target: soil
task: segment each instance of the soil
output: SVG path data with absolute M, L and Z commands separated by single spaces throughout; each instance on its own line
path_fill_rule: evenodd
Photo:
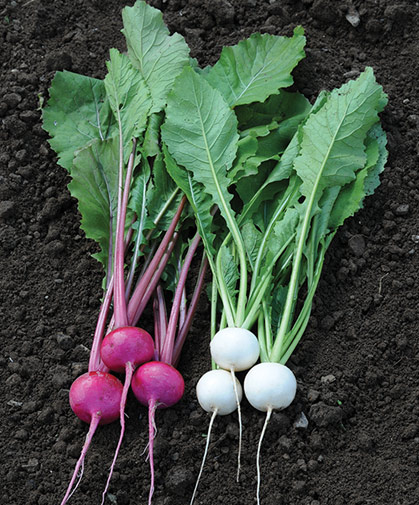
M 417 337 L 419 310 L 419 144 L 418 140 L 419 10 L 418 2 L 381 0 L 267 0 L 154 0 L 149 2 L 162 10 L 170 30 L 182 33 L 202 66 L 217 60 L 222 46 L 232 44 L 256 31 L 289 35 L 298 23 L 305 27 L 308 40 L 307 56 L 295 72 L 296 87 L 312 100 L 322 88 L 332 89 L 371 65 L 390 99 L 382 118 L 390 154 L 380 187 L 366 203 L 365 208 L 341 228 L 328 252 L 309 327 L 290 364 L 298 379 L 298 396 L 290 408 L 273 416 L 262 448 L 262 505 L 416 505 L 419 501 L 419 404 L 419 341 Z M 81 233 L 76 204 L 67 191 L 68 176 L 57 164 L 40 124 L 40 109 L 55 71 L 65 69 L 102 79 L 110 46 L 125 50 L 120 12 L 125 3 L 114 0 L 11 0 L 0 0 L 0 190 L 1 352 L 0 356 L 1 426 L 0 504 L 60 504 L 88 429 L 75 417 L 68 406 L 68 389 L 73 379 L 85 371 L 101 294 L 101 268 L 90 255 L 96 248 Z M 209 368 L 208 339 L 208 302 L 203 298 L 179 367 L 186 381 L 186 393 L 179 405 L 157 414 L 155 505 L 183 505 L 189 501 L 201 460 L 209 418 L 198 406 L 193 390 L 200 375 Z M 217 419 L 209 456 L 195 504 L 245 505 L 254 503 L 256 487 L 255 452 L 264 417 L 243 401 L 244 438 L 240 484 L 235 482 L 237 447 L 237 419 L 235 415 Z M 129 397 L 126 437 L 106 503 L 121 505 L 147 503 L 149 470 L 144 451 L 147 444 L 146 411 Z M 70 502 L 76 505 L 98 504 L 119 433 L 118 422 L 100 429 L 88 454 L 83 480 Z M 308 426 L 296 428 L 296 423 L 307 418 Z

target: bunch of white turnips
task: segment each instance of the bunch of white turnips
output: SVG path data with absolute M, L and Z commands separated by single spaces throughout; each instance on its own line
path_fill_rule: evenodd
M 219 368 L 206 372 L 199 380 L 196 388 L 198 401 L 203 409 L 212 414 L 208 432 L 206 445 L 201 467 L 190 504 L 192 505 L 194 500 L 207 455 L 212 427 L 216 415 L 228 415 L 238 408 L 239 428 L 239 441 L 237 475 L 239 481 L 242 431 L 240 404 L 243 394 L 242 387 L 234 373 L 250 369 L 244 380 L 244 392 L 250 404 L 257 409 L 267 414 L 257 450 L 257 473 L 258 477 L 257 492 L 257 503 L 260 504 L 260 466 L 259 462 L 261 445 L 266 428 L 273 410 L 281 410 L 289 406 L 295 397 L 297 384 L 293 373 L 287 366 L 274 362 L 265 362 L 255 365 L 259 358 L 260 352 L 258 338 L 248 329 L 236 327 L 228 327 L 216 332 L 210 344 L 210 350 L 212 359 Z
M 286 366 L 278 363 L 270 362 L 255 364 L 259 358 L 259 344 L 256 336 L 250 331 L 243 328 L 227 327 L 216 333 L 210 344 L 211 358 L 220 369 L 209 371 L 202 376 L 197 385 L 197 398 L 202 408 L 208 412 L 215 412 L 219 415 L 226 415 L 232 413 L 237 407 L 237 396 L 240 403 L 242 396 L 242 387 L 233 373 L 251 369 L 247 374 L 244 381 L 244 392 L 250 404 L 257 409 L 264 412 L 275 410 L 281 410 L 289 406 L 295 397 L 297 384 L 293 372 Z

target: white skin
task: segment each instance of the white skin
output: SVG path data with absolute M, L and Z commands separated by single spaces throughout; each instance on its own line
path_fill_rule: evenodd
M 216 333 L 210 344 L 211 356 L 215 363 L 221 368 L 227 370 L 240 371 L 247 370 L 256 363 L 259 357 L 259 344 L 255 335 L 251 332 L 243 328 L 232 328 L 225 328 Z
M 273 410 L 281 410 L 289 406 L 295 398 L 297 383 L 294 375 L 290 369 L 284 365 L 276 363 L 260 363 L 252 368 L 247 374 L 245 378 L 244 385 L 245 394 L 250 404 L 257 409 L 267 414 L 258 445 L 256 462 L 257 470 L 257 504 L 260 505 L 260 454 L 263 438 L 270 418 Z
M 227 327 L 216 333 L 210 343 L 210 349 L 212 358 L 219 367 L 229 371 L 235 380 L 235 372 L 246 370 L 255 364 L 259 357 L 259 344 L 256 336 L 251 332 L 245 328 Z M 242 435 L 242 428 L 240 402 L 236 393 L 236 400 L 238 413 L 239 427 L 239 443 L 237 473 L 237 482 L 239 482 Z
M 240 403 L 243 393 L 241 385 L 238 380 L 225 370 L 218 369 L 207 372 L 202 376 L 198 382 L 196 390 L 199 403 L 204 410 L 212 414 L 209 426 L 204 454 L 201 466 L 190 503 L 192 505 L 194 501 L 204 466 L 208 450 L 211 432 L 216 415 L 227 415 L 233 412 L 237 407 L 237 398 Z

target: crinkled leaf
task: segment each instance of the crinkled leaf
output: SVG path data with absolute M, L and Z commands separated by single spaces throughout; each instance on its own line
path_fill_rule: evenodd
M 66 71 L 57 72 L 52 82 L 50 90 L 50 98 L 47 106 L 43 111 L 43 128 L 53 137 L 48 141 L 58 156 L 60 165 L 71 171 L 72 164 L 75 152 L 84 147 L 94 139 L 108 139 L 115 131 L 115 121 L 106 98 L 106 93 L 103 81 L 80 75 Z
M 183 37 L 177 33 L 170 35 L 168 29 L 164 23 L 161 12 L 142 1 L 137 1 L 133 7 L 127 7 L 123 9 L 122 14 L 124 27 L 122 31 L 126 39 L 129 57 L 134 66 L 139 70 L 150 90 L 153 102 L 152 112 L 158 112 L 164 108 L 167 95 L 172 87 L 174 80 L 181 72 L 184 67 L 189 64 L 189 49 Z
M 362 208 L 364 198 L 373 193 L 380 183 L 379 176 L 383 169 L 387 158 L 386 141 L 386 137 L 380 125 L 378 123 L 369 131 L 365 142 L 366 146 L 366 164 L 364 168 L 356 173 L 356 179 L 342 188 L 334 204 L 328 223 L 329 230 L 334 231 L 349 217 L 353 216 L 358 210 Z
M 310 115 L 302 129 L 302 137 L 300 154 L 295 161 L 294 168 L 303 182 L 301 186 L 301 193 L 309 199 L 313 193 L 320 195 L 324 188 L 337 185 L 342 186 L 355 179 L 355 172 L 365 165 L 366 158 L 364 144 L 365 136 L 372 125 L 378 121 L 378 113 L 381 109 L 383 102 L 383 90 L 376 82 L 371 68 L 367 68 L 357 80 L 349 82 L 331 93 L 327 102 L 318 112 Z
M 303 28 L 299 27 L 294 30 L 294 34 L 292 38 L 257 33 L 233 46 L 223 48 L 219 61 L 211 68 L 206 77 L 209 83 L 220 91 L 225 98 L 228 104 L 232 107 L 239 105 L 265 101 L 268 96 L 278 93 L 278 89 L 290 86 L 293 82 L 291 74 L 292 70 L 305 55 L 304 50 L 305 40 Z
M 364 182 L 366 196 L 372 195 L 380 183 L 379 176 L 383 171 L 387 161 L 388 153 L 386 148 L 387 142 L 386 134 L 379 123 L 378 123 L 371 128 L 371 129 L 368 133 L 367 139 L 371 144 L 375 144 L 378 149 L 378 158 L 374 165 L 369 170 Z M 371 141 L 369 139 L 375 139 L 376 143 Z M 368 151 L 368 144 L 367 149 Z
M 291 118 L 297 118 L 298 123 L 310 112 L 311 108 L 310 102 L 300 93 L 288 92 L 280 90 L 278 94 L 270 96 L 264 103 L 255 103 L 248 105 L 240 106 L 235 109 L 239 124 L 239 130 L 250 134 L 255 128 L 264 126 L 270 129 L 274 128 L 284 121 Z
M 108 72 L 104 80 L 105 87 L 109 102 L 116 120 L 122 131 L 123 141 L 124 147 L 127 147 L 133 137 L 138 137 L 144 130 L 146 126 L 148 114 L 151 106 L 151 98 L 147 87 L 144 80 L 141 75 L 132 65 L 129 59 L 126 55 L 120 53 L 115 49 L 110 49 L 110 60 L 107 64 Z M 125 151 L 126 156 L 129 156 L 129 149 Z
M 186 68 L 177 79 L 173 90 L 169 96 L 166 112 L 166 120 L 162 128 L 162 137 L 167 146 L 170 153 L 179 165 L 183 166 L 193 174 L 193 179 L 201 184 L 204 191 L 211 195 L 214 204 L 218 205 L 222 214 L 224 202 L 227 206 L 232 197 L 228 190 L 230 183 L 227 174 L 236 156 L 238 138 L 236 117 L 217 90 L 213 89 L 204 79 L 190 68 Z

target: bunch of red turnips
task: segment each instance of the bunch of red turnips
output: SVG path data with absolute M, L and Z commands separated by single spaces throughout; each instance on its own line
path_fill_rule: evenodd
M 291 72 L 304 56 L 304 30 L 298 26 L 291 37 L 255 34 L 233 46 L 224 48 L 216 65 L 200 69 L 181 34 L 170 35 L 159 11 L 140 1 L 122 11 L 127 54 L 111 48 L 106 77 L 102 80 L 67 72 L 56 73 L 42 118 L 59 162 L 71 175 L 69 191 L 77 198 L 85 236 L 98 242 L 99 252 L 93 256 L 104 266 L 103 299 L 91 349 L 88 372 L 75 380 L 70 390 L 70 406 L 78 417 L 91 426 L 62 503 L 67 503 L 82 475 L 86 454 L 97 426 L 120 419 L 121 432 L 102 498 L 103 504 L 125 432 L 125 408 L 129 386 L 140 403 L 148 408 L 149 454 L 151 473 L 149 505 L 154 491 L 153 447 L 156 410 L 176 404 L 184 394 L 184 381 L 176 367 L 202 291 L 207 265 L 211 273 L 208 289 L 211 304 L 210 351 L 213 369 L 202 376 L 197 385 L 198 402 L 211 416 L 204 456 L 191 501 L 195 499 L 210 441 L 211 428 L 217 415 L 229 415 L 238 408 L 239 438 L 237 480 L 239 476 L 242 428 L 240 410 L 243 389 L 235 374 L 250 369 L 244 380 L 244 393 L 252 407 L 267 413 L 257 452 L 257 502 L 260 503 L 260 449 L 272 410 L 286 408 L 295 397 L 298 382 L 286 364 L 306 329 L 327 250 L 339 226 L 361 208 L 364 198 L 375 191 L 387 158 L 386 141 L 378 116 L 386 104 L 386 96 L 369 68 L 337 90 L 321 92 L 313 105 L 299 92 L 286 90 L 293 82 Z M 150 301 L 154 328 L 141 329 L 137 324 Z M 193 262 L 200 266 L 192 293 L 186 293 L 186 283 Z M 125 374 L 124 385 L 112 373 Z

